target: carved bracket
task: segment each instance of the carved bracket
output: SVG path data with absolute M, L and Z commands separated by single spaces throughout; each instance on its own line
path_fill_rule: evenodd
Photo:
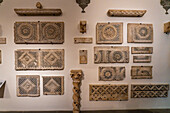
M 161 0 L 160 4 L 161 4 L 166 11 L 166 13 L 164 14 L 168 14 L 168 11 L 170 7 L 170 0 Z
M 80 33 L 84 34 L 85 32 L 86 34 L 86 28 L 87 22 L 85 21 L 80 21 Z
M 82 70 L 71 70 L 71 74 L 70 72 L 71 77 L 73 80 L 73 113 L 79 113 L 80 109 L 80 105 L 81 107 L 80 102 L 80 98 L 81 100 L 80 95 L 80 91 L 81 93 L 80 88 L 81 81 L 83 77 L 83 75 Z
M 84 9 L 87 7 L 90 2 L 90 0 L 76 0 L 76 4 L 77 2 L 82 9 L 82 13 L 85 13 Z
M 170 22 L 168 22 L 164 24 L 164 33 L 170 33 Z

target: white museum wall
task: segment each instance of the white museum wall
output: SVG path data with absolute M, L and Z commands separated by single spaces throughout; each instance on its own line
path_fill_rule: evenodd
M 170 93 L 168 98 L 147 99 L 134 99 L 130 98 L 130 85 L 136 83 L 141 83 L 139 84 L 148 83 L 146 84 L 155 83 L 170 83 L 170 35 L 164 34 L 163 31 L 163 23 L 170 21 L 170 14 L 165 16 L 165 11 L 160 4 L 160 0 L 92 0 L 88 7 L 85 9 L 87 13 L 83 14 L 81 12 L 81 8 L 76 4 L 75 0 L 5 0 L 0 6 L 0 37 L 7 37 L 7 44 L 4 45 L 0 44 L 0 50 L 2 50 L 2 64 L 0 64 L 0 79 L 7 81 L 5 89 L 4 98 L 0 98 L 0 111 L 29 111 L 66 110 L 72 110 L 72 80 L 70 76 L 70 69 L 82 69 L 84 73 L 84 78 L 82 82 L 81 91 L 82 89 L 81 98 L 82 96 L 81 105 L 81 110 L 103 110 L 126 109 L 147 109 L 166 108 L 170 108 Z M 65 41 L 63 45 L 39 44 L 14 44 L 14 23 L 17 21 L 57 21 L 55 22 L 63 21 L 65 24 Z M 65 69 L 60 71 L 15 71 L 15 60 L 14 51 L 18 49 L 65 49 Z M 132 59 L 133 55 L 132 56 L 130 52 L 130 63 L 124 64 L 94 64 L 94 46 L 127 46 L 131 47 L 140 46 L 152 46 L 154 50 L 152 57 L 152 63 L 148 64 L 134 64 Z M 129 101 L 89 101 L 89 84 L 129 84 Z M 99 45 L 96 44 L 96 26 L 97 22 L 123 22 L 123 44 L 119 44 Z M 139 44 L 127 43 L 127 23 L 149 23 L 153 24 L 154 30 L 154 42 L 151 44 Z M 16 97 L 16 75 L 40 75 L 40 97 Z M 36 2 L 40 1 L 45 8 L 61 8 L 63 12 L 63 15 L 58 17 L 31 17 L 17 16 L 14 11 L 14 8 L 34 8 L 36 3 Z M 126 66 L 126 78 L 122 81 L 117 82 L 115 81 L 106 82 L 98 81 L 98 66 Z M 64 76 L 64 95 L 43 95 L 42 76 Z M 149 65 L 153 66 L 153 79 L 149 80 L 132 80 L 130 76 L 130 72 L 131 66 L 135 65 Z M 109 9 L 146 9 L 147 13 L 143 17 L 139 18 L 108 17 L 106 14 Z M 79 63 L 79 49 L 88 49 L 88 64 L 83 65 Z M 85 36 L 93 37 L 93 44 L 74 44 L 74 38 L 77 37 L 87 37 Z M 79 29 L 78 28 L 80 20 L 87 20 L 87 33 L 83 34 L 79 33 Z

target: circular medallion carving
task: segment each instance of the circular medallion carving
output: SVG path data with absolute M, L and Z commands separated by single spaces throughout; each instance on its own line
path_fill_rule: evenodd
M 19 26 L 17 32 L 18 30 L 18 35 L 23 38 L 26 39 L 30 38 L 33 33 L 33 26 L 29 25 L 31 24 L 24 23 Z
M 148 26 L 139 26 L 139 28 L 138 26 L 136 30 L 137 32 L 137 36 L 141 38 L 148 38 L 150 34 L 150 31 Z
M 123 56 L 122 52 L 118 51 L 115 51 L 113 54 L 113 60 L 118 61 L 120 61 L 123 57 Z
M 105 79 L 113 79 L 115 74 L 114 70 L 112 69 L 114 68 L 106 68 L 102 69 L 101 75 L 103 75 Z
M 105 25 L 107 26 L 103 27 L 102 32 L 103 38 L 107 40 L 113 40 L 117 35 L 117 31 L 115 27 L 110 25 Z

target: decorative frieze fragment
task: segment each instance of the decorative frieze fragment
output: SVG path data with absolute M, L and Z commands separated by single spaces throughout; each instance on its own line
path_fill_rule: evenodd
M 151 56 L 133 56 L 133 63 L 151 63 Z
M 43 9 L 43 8 L 40 2 L 37 2 L 36 5 L 37 9 L 27 9 L 29 8 L 23 9 L 16 9 L 18 8 L 14 9 L 15 13 L 19 15 L 20 16 L 60 16 L 62 13 L 61 9 Z
M 125 76 L 125 67 L 99 67 L 99 81 L 120 81 L 124 80 Z
M 83 73 L 82 70 L 71 70 L 70 74 L 73 81 L 73 113 L 79 113 L 81 104 L 80 103 L 81 97 L 80 96 L 81 90 L 80 89 L 81 81 L 83 77 Z
M 18 75 L 16 76 L 17 80 L 17 96 L 20 97 L 36 97 L 40 96 L 40 77 L 37 75 Z
M 153 47 L 132 47 L 131 49 L 131 53 L 134 54 L 152 54 L 153 52 Z
M 159 98 L 168 97 L 169 85 L 170 84 L 134 84 L 132 85 L 131 86 L 131 98 Z
M 131 71 L 131 78 L 134 79 L 152 79 L 152 66 L 132 66 Z
M 127 26 L 128 29 L 127 30 L 128 34 L 127 35 L 128 39 L 128 43 L 152 43 L 153 41 L 153 25 L 151 24 L 141 24 L 133 23 L 129 23 Z
M 6 44 L 6 38 L 0 38 L 0 44 Z
M 86 33 L 86 28 L 87 22 L 85 21 L 80 21 L 80 33 Z
M 64 49 L 46 49 L 48 50 L 44 49 L 43 50 L 31 49 L 22 49 L 20 50 L 16 50 L 15 53 L 15 66 L 16 70 L 63 70 L 64 68 Z
M 103 85 L 105 84 L 101 85 L 89 85 L 89 94 L 90 92 L 89 97 L 90 101 L 127 101 L 128 99 L 128 85 L 108 85 L 110 84 L 106 85 L 107 84 Z
M 96 43 L 99 44 L 119 44 L 123 42 L 123 23 L 97 23 L 96 28 Z
M 170 33 L 170 22 L 168 22 L 164 24 L 164 33 Z
M 104 46 L 102 47 L 94 47 L 94 63 L 98 64 L 101 63 L 128 63 L 129 61 L 129 47 L 127 46 Z
M 148 11 L 144 10 L 117 10 L 115 9 L 111 10 L 112 9 L 108 10 L 108 14 L 107 12 L 108 16 L 113 17 L 141 17 Z
M 64 93 L 64 77 L 62 76 L 43 76 L 43 94 L 46 95 L 63 95 Z
M 17 44 L 60 44 L 64 43 L 64 22 L 15 22 L 14 27 L 14 42 Z
M 85 44 L 89 44 L 93 42 L 93 39 L 91 38 L 74 38 L 74 43 L 77 44 L 82 44 L 80 43 Z
M 80 57 L 79 55 L 80 59 L 80 64 L 87 64 L 88 57 L 87 56 L 87 50 L 80 50 L 79 53 Z

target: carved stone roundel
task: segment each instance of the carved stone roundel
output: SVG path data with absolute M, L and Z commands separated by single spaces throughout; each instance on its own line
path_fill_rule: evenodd
M 113 54 L 113 60 L 118 61 L 120 61 L 123 57 L 122 52 L 118 51 L 115 51 Z
M 105 39 L 109 40 L 113 40 L 117 35 L 117 31 L 115 27 L 110 25 L 108 25 L 104 27 L 102 31 L 102 34 Z
M 21 37 L 25 39 L 26 39 L 30 38 L 33 33 L 33 28 L 30 24 L 24 23 L 23 24 L 19 26 L 17 32 L 18 30 L 18 33 L 20 36 Z
M 143 38 L 148 38 L 150 34 L 150 32 L 149 27 L 145 26 L 146 27 L 140 26 L 138 27 L 137 27 L 136 31 L 137 29 L 137 33 L 138 37 L 145 39 Z
M 101 73 L 101 74 L 105 76 L 105 78 L 109 79 L 113 79 L 114 76 L 112 75 L 115 75 L 115 70 L 114 72 L 113 68 L 104 68 Z
M 54 24 L 49 23 L 44 26 L 44 30 L 43 33 L 46 38 L 51 39 L 55 39 L 56 37 L 60 37 L 57 35 L 60 35 L 60 31 L 61 32 L 59 27 L 58 26 Z

